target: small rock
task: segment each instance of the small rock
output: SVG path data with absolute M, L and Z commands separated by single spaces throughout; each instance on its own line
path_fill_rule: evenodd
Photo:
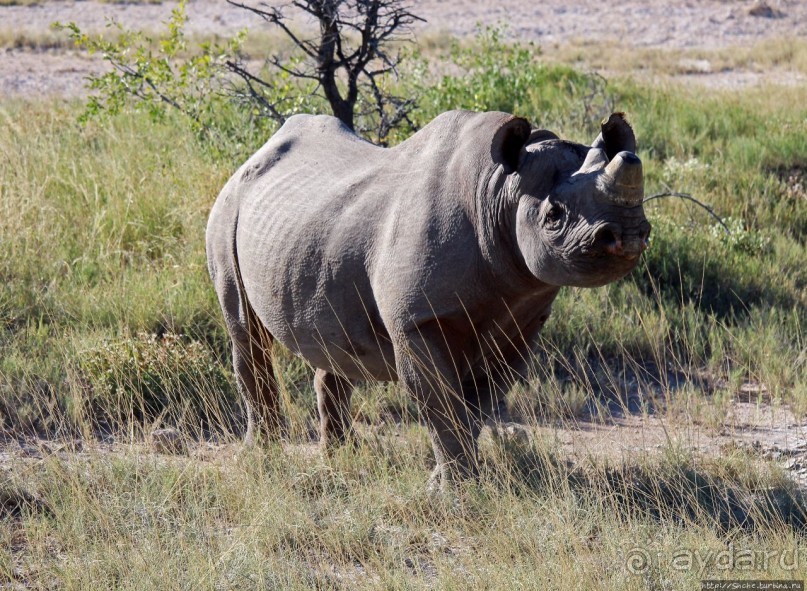
M 435 566 L 428 560 L 422 557 L 416 556 L 413 559 L 408 557 L 404 559 L 404 565 L 418 574 L 428 579 L 434 579 L 437 575 L 437 571 Z
M 692 59 L 687 58 L 679 60 L 678 66 L 682 73 L 691 74 L 707 74 L 712 72 L 712 66 L 709 60 L 701 59 Z
M 186 441 L 183 435 L 179 430 L 171 428 L 155 429 L 151 435 L 151 444 L 152 450 L 156 453 L 166 454 L 183 455 L 187 453 L 187 446 Z
M 66 452 L 75 453 L 83 452 L 83 444 L 82 440 L 76 439 L 75 440 L 57 441 L 45 441 L 39 443 L 48 453 Z
M 784 468 L 792 471 L 800 471 L 804 469 L 803 463 L 794 458 L 784 463 Z
M 448 541 L 443 535 L 438 532 L 433 532 L 430 537 L 431 538 L 429 547 L 433 551 L 441 551 L 445 553 L 452 553 L 448 545 Z
M 516 423 L 496 424 L 492 429 L 492 434 L 494 438 L 520 445 L 528 445 L 530 440 L 528 430 L 524 427 Z
M 26 443 L 19 443 L 21 456 L 38 459 L 42 459 L 43 455 L 42 451 L 39 447 Z
M 783 12 L 777 9 L 774 9 L 763 0 L 761 0 L 753 5 L 748 12 L 750 16 L 766 18 L 780 18 L 785 16 Z

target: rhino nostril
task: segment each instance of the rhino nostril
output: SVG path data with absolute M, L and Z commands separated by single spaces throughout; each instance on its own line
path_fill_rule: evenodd
M 617 255 L 621 253 L 622 249 L 622 234 L 621 229 L 619 226 L 612 224 L 608 224 L 597 231 L 595 235 L 595 244 L 603 250 L 611 254 Z

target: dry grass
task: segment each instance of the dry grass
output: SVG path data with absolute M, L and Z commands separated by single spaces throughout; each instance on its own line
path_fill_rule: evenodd
M 772 71 L 791 72 L 807 75 L 807 41 L 800 38 L 778 38 L 764 40 L 749 46 L 741 46 L 711 50 L 705 49 L 688 50 L 661 48 L 639 48 L 627 47 L 615 41 L 580 41 L 558 46 L 542 46 L 544 58 L 560 64 L 571 64 L 610 75 L 651 76 L 655 78 L 672 77 L 689 74 L 703 74 L 736 71 L 763 72 L 770 76 Z
M 58 32 L 49 30 L 35 33 L 30 31 L 21 31 L 4 28 L 0 28 L 0 48 L 9 49 L 15 49 L 33 51 L 57 51 L 62 52 L 70 50 L 74 48 L 74 43 L 65 35 Z
M 549 440 L 491 442 L 483 450 L 486 466 L 481 483 L 462 488 L 457 502 L 445 502 L 426 493 L 423 484 L 429 470 L 428 443 L 419 427 L 401 424 L 398 438 L 367 437 L 356 450 L 325 459 L 308 446 L 270 446 L 248 451 L 236 444 L 192 446 L 190 457 L 157 455 L 139 444 L 94 445 L 79 453 L 45 450 L 13 455 L 3 466 L 9 478 L 2 494 L 4 517 L 0 529 L 0 581 L 30 587 L 208 589 L 217 588 L 352 589 L 557 587 L 573 574 L 580 589 L 655 589 L 663 580 L 673 588 L 689 587 L 702 578 L 736 575 L 716 554 L 729 551 L 733 560 L 750 554 L 754 561 L 740 571 L 744 577 L 803 578 L 807 567 L 794 557 L 801 534 L 804 502 L 777 470 L 741 454 L 718 461 L 680 455 L 672 449 L 660 460 L 629 456 L 619 465 L 595 463 L 583 468 L 569 466 Z M 644 567 L 636 557 L 651 560 Z

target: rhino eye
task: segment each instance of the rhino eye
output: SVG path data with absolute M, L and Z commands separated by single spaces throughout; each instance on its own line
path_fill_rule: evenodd
M 546 223 L 549 225 L 554 226 L 558 224 L 562 221 L 564 214 L 563 208 L 556 204 L 551 204 L 547 210 L 545 216 Z

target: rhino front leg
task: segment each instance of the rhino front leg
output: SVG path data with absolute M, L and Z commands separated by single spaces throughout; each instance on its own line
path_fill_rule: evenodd
M 439 395 L 442 400 L 432 402 L 425 407 L 425 414 L 436 459 L 436 467 L 429 480 L 429 488 L 448 492 L 458 483 L 478 478 L 478 459 L 477 438 L 479 434 L 479 424 L 467 411 L 464 404 L 458 402 L 448 403 L 450 395 Z
M 479 424 L 468 408 L 457 373 L 457 366 L 448 350 L 450 340 L 434 322 L 434 326 L 421 326 L 415 334 L 410 334 L 403 345 L 396 350 L 396 361 L 399 379 L 407 391 L 421 406 L 427 423 L 437 465 L 429 481 L 429 488 L 439 488 L 443 492 L 448 492 L 456 482 L 475 479 L 478 475 L 477 438 L 479 434 Z
M 320 418 L 320 442 L 326 451 L 336 446 L 344 443 L 351 437 L 352 421 L 350 406 L 353 384 L 347 379 L 322 369 L 317 369 L 315 373 L 314 386 L 317 396 L 318 409 Z

